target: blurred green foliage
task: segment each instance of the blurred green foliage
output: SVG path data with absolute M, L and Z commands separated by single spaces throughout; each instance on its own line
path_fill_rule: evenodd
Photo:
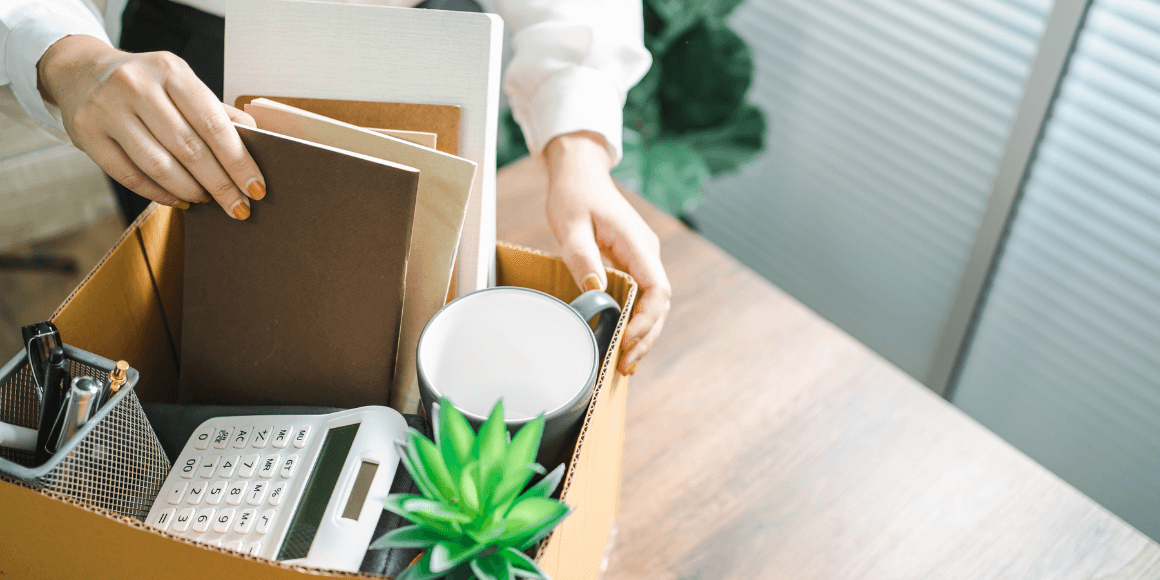
M 754 65 L 750 46 L 727 25 L 726 19 L 742 0 L 644 0 L 645 44 L 655 60 L 647 75 L 628 93 L 624 113 L 624 157 L 612 175 L 674 216 L 685 218 L 703 194 L 704 185 L 710 177 L 735 171 L 758 155 L 763 148 L 767 125 L 763 111 L 744 99 L 753 78 Z M 509 110 L 501 117 L 498 161 L 501 166 L 527 154 L 527 146 Z

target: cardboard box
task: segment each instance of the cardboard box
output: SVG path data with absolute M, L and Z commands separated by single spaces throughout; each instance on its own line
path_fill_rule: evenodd
M 288 566 L 197 544 L 145 526 L 140 522 L 31 488 L 15 480 L 0 476 L 0 577 L 26 579 L 98 579 L 159 578 L 202 580 L 206 578 L 286 579 L 306 576 L 377 577 Z M 122 238 L 52 317 L 69 344 L 112 359 L 127 359 L 142 375 L 135 391 L 144 402 L 176 402 L 182 297 L 183 213 L 155 204 L 128 228 Z M 562 500 L 576 509 L 541 545 L 536 559 L 554 580 L 597 578 L 618 505 L 628 378 L 616 373 L 616 355 L 606 358 L 563 485 Z M 500 284 L 532 287 L 570 301 L 580 293 L 562 261 L 531 250 L 502 244 L 497 249 L 497 278 Z M 624 273 L 608 270 L 609 292 L 624 308 L 610 351 L 616 353 L 637 292 L 636 283 Z

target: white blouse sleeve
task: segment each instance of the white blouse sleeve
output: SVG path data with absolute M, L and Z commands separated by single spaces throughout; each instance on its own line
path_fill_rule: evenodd
M 500 0 L 497 7 L 512 32 L 513 56 L 507 70 L 503 86 L 508 95 L 515 119 L 520 124 L 531 154 L 539 156 L 552 137 L 582 130 L 593 131 L 604 136 L 615 164 L 622 157 L 622 113 L 627 92 L 648 72 L 652 59 L 644 44 L 641 0 Z
M 109 43 L 102 21 L 91 4 L 83 0 L 0 0 L 0 87 L 9 83 L 18 102 L 31 117 L 48 126 L 63 131 L 58 111 L 44 102 L 37 88 L 37 64 L 47 49 L 57 41 L 66 36 L 80 34 L 92 36 Z

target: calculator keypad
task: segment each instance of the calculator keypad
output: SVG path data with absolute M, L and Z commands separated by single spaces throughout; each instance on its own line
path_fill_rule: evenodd
M 193 436 L 192 446 L 200 455 L 184 456 L 175 468 L 181 477 L 162 490 L 168 507 L 158 512 L 149 523 L 156 528 L 182 534 L 207 544 L 221 546 L 247 554 L 258 555 L 264 542 L 255 541 L 270 534 L 278 515 L 278 507 L 289 490 L 289 484 L 299 471 L 303 453 L 261 453 L 262 449 L 296 451 L 305 449 L 310 440 L 311 426 L 206 426 Z

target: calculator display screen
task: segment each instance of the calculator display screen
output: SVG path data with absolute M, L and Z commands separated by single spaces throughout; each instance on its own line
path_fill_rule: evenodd
M 320 525 L 327 505 L 332 495 L 358 431 L 360 424 L 353 424 L 329 430 L 280 549 L 277 560 L 288 560 L 306 557 Z

